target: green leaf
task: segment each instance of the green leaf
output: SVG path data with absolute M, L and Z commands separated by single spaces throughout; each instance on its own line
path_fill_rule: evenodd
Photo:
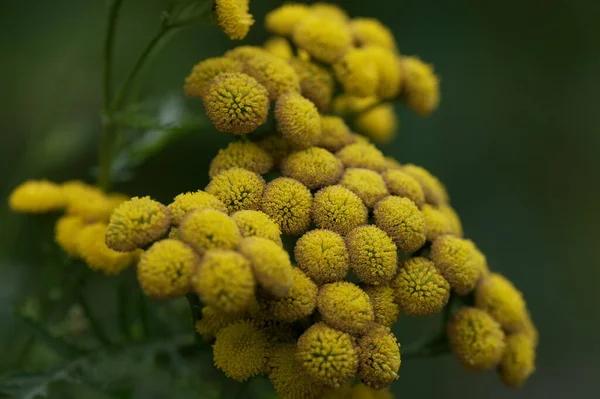
M 76 379 L 76 371 L 75 362 L 68 368 L 63 368 L 46 373 L 36 374 L 29 374 L 25 373 L 17 374 L 11 374 L 0 378 L 0 395 L 11 398 L 33 399 L 44 398 L 48 397 L 48 392 L 51 384 L 62 381 L 67 382 L 74 382 Z

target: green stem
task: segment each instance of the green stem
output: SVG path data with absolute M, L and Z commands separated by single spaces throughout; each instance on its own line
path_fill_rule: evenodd
M 201 312 L 202 308 L 201 304 L 197 295 L 193 293 L 188 293 L 186 296 L 189 306 L 191 314 L 192 327 L 194 331 L 194 334 L 196 338 L 196 341 L 201 341 L 201 338 L 197 332 L 195 327 L 196 321 L 202 318 Z
M 111 0 L 109 8 L 109 13 L 108 22 L 104 44 L 104 60 L 103 73 L 104 93 L 103 100 L 105 110 L 108 109 L 112 95 L 112 69 L 116 26 L 120 10 L 124 0 Z
M 83 312 L 90 325 L 91 330 L 96 338 L 105 346 L 111 346 L 112 344 L 104 330 L 101 324 L 98 320 L 94 314 L 85 297 L 83 293 L 80 293 L 78 300 L 79 304 L 82 308 Z

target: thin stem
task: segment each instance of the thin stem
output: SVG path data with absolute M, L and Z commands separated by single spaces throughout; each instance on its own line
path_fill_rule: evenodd
M 189 306 L 191 314 L 192 327 L 195 333 L 196 341 L 201 341 L 201 338 L 197 332 L 195 327 L 196 321 L 202 319 L 201 312 L 201 305 L 199 299 L 197 295 L 193 293 L 188 293 L 186 296 Z
M 108 118 L 104 120 L 99 153 L 99 165 L 98 184 L 104 191 L 108 191 L 110 187 L 112 178 L 112 159 L 115 149 L 115 145 L 117 138 L 117 131 L 113 122 Z
M 104 56 L 103 75 L 104 91 L 103 102 L 105 110 L 108 109 L 112 95 L 112 70 L 116 25 L 123 0 L 111 0 L 109 8 L 109 13 L 108 22 L 104 44 Z
M 80 293 L 78 300 L 80 306 L 81 306 L 85 316 L 89 323 L 92 331 L 95 337 L 103 344 L 107 346 L 111 346 L 112 344 L 104 330 L 101 324 L 98 320 L 94 314 L 85 297 L 83 293 Z

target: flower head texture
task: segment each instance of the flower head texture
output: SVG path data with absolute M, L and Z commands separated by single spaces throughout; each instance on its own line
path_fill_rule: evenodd
M 331 153 L 323 148 L 311 147 L 307 149 L 294 152 L 284 159 L 281 165 L 281 170 L 283 175 L 297 180 L 306 186 L 311 189 L 316 189 L 334 184 L 339 180 L 344 170 L 342 162 Z
M 391 285 L 394 290 L 396 300 L 400 305 L 405 313 L 410 316 L 425 316 L 437 313 L 447 304 L 450 292 L 450 285 L 434 266 L 433 262 L 421 257 L 414 257 L 404 261 L 397 275 L 392 282 Z
M 341 281 L 323 285 L 320 289 L 317 299 L 317 308 L 323 319 L 327 324 L 337 329 L 353 334 L 359 334 L 365 331 L 369 324 L 374 318 L 373 309 L 368 295 L 359 287 L 349 282 Z
M 242 168 L 230 168 L 216 175 L 205 188 L 206 192 L 215 196 L 226 206 L 229 213 L 247 209 L 252 210 L 258 210 L 260 206 L 263 190 L 265 186 L 265 180 L 258 174 Z
M 296 345 L 293 343 L 286 343 L 275 346 L 272 355 L 269 360 L 269 379 L 280 397 L 288 399 L 316 399 L 321 397 L 323 387 L 315 382 L 307 375 L 296 357 Z
M 454 235 L 458 237 L 463 237 L 463 230 L 462 223 L 458 214 L 451 206 L 445 204 L 438 207 L 438 210 L 444 214 L 448 220 L 450 224 L 450 232 Z
M 269 109 L 269 101 L 267 89 L 253 78 L 243 73 L 221 73 L 209 82 L 203 97 L 206 114 L 218 130 L 236 134 L 246 134 L 251 133 L 266 122 Z
M 400 349 L 395 336 L 387 327 L 374 324 L 367 333 L 360 337 L 358 341 L 358 345 L 360 349 L 359 356 L 359 375 L 362 382 L 367 385 L 375 389 L 382 389 L 388 386 L 398 378 L 398 373 L 401 362 Z
M 185 216 L 190 212 L 197 210 L 211 209 L 223 212 L 227 212 L 226 206 L 215 196 L 201 190 L 194 192 L 189 192 L 180 194 L 175 197 L 172 203 L 168 205 L 172 220 L 173 225 L 179 225 Z
M 296 356 L 306 374 L 316 382 L 328 387 L 336 388 L 340 386 L 356 373 L 358 364 L 358 353 L 352 337 L 348 334 L 332 328 L 321 322 L 314 325 L 307 329 L 298 340 Z
M 506 349 L 498 367 L 498 371 L 501 381 L 505 384 L 511 387 L 516 388 L 520 387 L 531 375 L 535 370 L 535 359 L 536 355 L 534 342 L 531 337 L 526 334 L 520 333 L 507 336 L 506 341 Z
M 278 167 L 283 159 L 293 151 L 293 146 L 291 142 L 285 138 L 280 135 L 269 135 L 257 143 L 258 146 L 270 154 L 273 159 L 274 165 Z
M 396 113 L 392 104 L 390 103 L 381 103 L 364 111 L 357 115 L 354 121 L 354 125 L 357 130 L 371 139 L 376 142 L 384 143 L 389 142 L 394 138 L 398 128 L 398 121 Z
M 285 36 L 290 36 L 293 32 L 297 24 L 310 14 L 309 7 L 304 4 L 294 3 L 287 3 L 270 11 L 265 17 L 265 26 L 266 30 L 274 34 Z
M 477 269 L 479 269 L 481 278 L 488 276 L 490 272 L 486 257 L 472 240 L 468 239 L 465 242 L 471 253 L 472 261 Z
M 344 187 L 339 185 L 325 187 L 315 194 L 312 214 L 314 222 L 319 228 L 332 230 L 340 234 L 344 235 L 354 228 L 361 225 L 366 224 L 368 215 L 367 209 L 360 198 L 351 191 Z
M 400 307 L 395 301 L 395 290 L 388 285 L 380 285 L 378 286 L 364 286 L 364 290 L 370 298 L 374 313 L 374 319 L 375 323 L 388 327 L 391 327 L 398 319 L 400 311 Z
M 449 219 L 446 216 L 446 215 L 434 207 L 426 203 L 421 209 L 422 214 L 425 222 L 425 231 L 426 237 L 428 241 L 432 241 L 439 236 L 444 234 L 448 234 L 452 232 L 452 226 Z
M 137 269 L 138 280 L 145 294 L 156 299 L 166 299 L 184 295 L 189 291 L 191 276 L 198 263 L 199 259 L 191 247 L 178 240 L 172 239 L 166 239 L 155 243 L 141 256 Z
M 369 169 L 357 168 L 348 168 L 345 171 L 339 184 L 347 188 L 356 194 L 364 203 L 367 207 L 372 208 L 377 201 L 389 195 L 386 184 L 380 174 Z
M 117 252 L 107 247 L 105 243 L 106 224 L 99 222 L 84 226 L 79 235 L 77 249 L 79 255 L 87 264 L 92 269 L 104 272 L 109 275 L 119 273 L 133 262 L 135 256 L 131 253 L 121 252 Z
M 201 319 L 195 322 L 195 328 L 198 334 L 202 335 L 205 340 L 209 340 L 215 337 L 220 330 L 237 321 L 241 320 L 245 313 L 230 313 L 224 312 L 212 306 L 203 306 L 201 313 Z
M 234 59 L 223 57 L 206 58 L 194 66 L 191 72 L 185 80 L 184 90 L 187 96 L 202 98 L 210 81 L 221 73 L 237 73 L 242 72 L 242 63 Z
M 258 55 L 269 55 L 271 54 L 262 47 L 246 45 L 242 45 L 225 52 L 224 56 L 228 58 L 236 60 L 243 63 L 254 57 Z
M 433 205 L 443 205 L 449 203 L 449 197 L 443 184 L 434 176 L 428 171 L 422 167 L 411 164 L 407 164 L 403 166 L 402 171 L 414 177 L 421 185 L 424 193 L 426 202 Z
M 352 42 L 352 37 L 350 29 L 346 23 L 338 20 L 329 19 L 323 16 L 311 15 L 298 23 L 293 33 L 293 42 L 300 48 L 304 49 L 313 57 L 317 60 L 329 64 L 334 63 L 346 53 L 351 48 Z
M 508 280 L 498 273 L 493 273 L 482 278 L 477 285 L 475 292 L 475 306 L 485 311 L 493 317 L 506 330 L 510 332 L 516 332 L 521 331 L 525 328 L 526 322 L 528 316 L 525 302 L 520 291 Z
M 302 270 L 314 281 L 319 285 L 342 280 L 346 275 L 349 269 L 349 257 L 344 240 L 339 234 L 329 230 L 325 230 L 316 229 L 308 232 L 297 240 L 294 253 L 297 266 Z
M 351 95 L 347 93 L 341 93 L 334 98 L 332 102 L 332 109 L 335 114 L 345 115 L 348 114 L 353 114 L 364 111 L 370 107 L 376 105 L 380 100 L 375 96 L 362 97 Z
M 108 222 L 114 209 L 128 198 L 117 194 L 107 195 L 99 189 L 93 186 L 81 185 L 73 181 L 73 183 L 62 185 L 67 197 L 67 203 L 66 214 L 77 215 L 88 221 L 101 222 Z
M 437 268 L 450 284 L 453 290 L 460 295 L 465 295 L 473 290 L 481 274 L 481 268 L 477 265 L 471 248 L 465 240 L 449 235 L 442 235 L 435 239 L 432 244 L 430 257 Z
M 431 65 L 425 63 L 418 58 L 414 57 L 403 57 L 401 61 L 401 67 L 405 77 L 403 94 L 406 105 L 416 114 L 420 116 L 427 116 L 437 108 L 440 100 L 439 83 L 439 79 L 435 74 Z
M 300 83 L 299 78 L 294 69 L 284 60 L 269 53 L 264 54 L 258 54 L 246 60 L 244 63 L 243 71 L 258 81 L 268 91 L 269 99 L 273 101 L 277 100 L 281 95 L 291 92 L 300 93 Z
M 194 272 L 191 280 L 192 286 L 203 302 L 223 312 L 239 312 L 248 308 L 253 300 L 255 291 L 255 283 L 250 262 L 240 254 L 231 250 L 217 249 L 211 249 L 205 253 L 199 265 Z
M 506 346 L 504 333 L 498 323 L 490 316 L 485 312 L 479 309 L 467 307 L 463 307 L 454 314 L 447 325 L 447 331 L 450 347 L 461 364 L 468 370 L 481 371 L 490 369 L 496 366 L 501 360 Z
M 318 146 L 333 152 L 336 152 L 345 146 L 350 144 L 354 141 L 349 128 L 341 117 L 328 115 L 321 115 L 321 135 Z
M 401 169 L 402 165 L 397 160 L 392 157 L 386 155 L 385 160 L 385 164 L 384 171 Z
M 244 237 L 249 237 L 256 236 L 268 239 L 274 242 L 280 246 L 282 245 L 281 237 L 281 232 L 278 225 L 273 221 L 264 213 L 260 211 L 248 210 L 244 210 L 233 213 L 231 217 L 237 225 L 243 238 Z
M 276 37 L 278 36 L 270 38 L 265 42 L 263 46 L 266 51 L 275 56 L 282 59 L 288 61 L 294 56 L 292 48 L 288 40 L 282 37 Z
M 309 100 L 297 93 L 292 92 L 281 96 L 277 101 L 275 109 L 275 115 L 278 129 L 284 137 L 294 144 L 297 148 L 307 148 L 316 144 L 320 138 L 321 132 L 321 127 L 320 118 L 316 106 Z
M 360 226 L 350 231 L 345 238 L 350 258 L 350 266 L 354 272 L 362 282 L 372 285 L 378 285 L 383 284 L 391 280 L 397 272 L 397 248 L 393 241 L 384 231 L 377 227 L 372 225 L 366 225 Z
M 385 169 L 385 159 L 382 153 L 373 145 L 365 143 L 355 143 L 346 146 L 336 153 L 336 156 L 341 159 L 345 167 L 364 168 L 380 172 Z
M 317 294 L 318 290 L 317 285 L 303 272 L 297 268 L 292 268 L 292 274 L 293 278 L 291 288 L 285 296 L 278 298 L 274 298 L 267 300 L 266 304 L 268 311 L 275 319 L 290 323 L 311 315 L 314 311 L 316 307 Z
M 426 240 L 424 219 L 421 213 L 415 204 L 410 199 L 393 196 L 388 196 L 377 203 L 374 208 L 374 216 L 376 225 L 390 236 L 399 249 L 406 253 L 411 253 L 419 249 L 424 245 Z
M 377 66 L 373 60 L 364 49 L 357 49 L 353 48 L 346 52 L 333 66 L 333 71 L 338 82 L 340 82 L 345 92 L 355 96 L 364 97 L 375 95 L 376 91 L 379 86 L 379 75 Z
M 397 168 L 390 168 L 381 173 L 391 194 L 401 197 L 405 197 L 413 201 L 419 208 L 425 201 L 425 194 L 418 180 L 409 174 L 408 174 Z
M 346 12 L 338 5 L 326 2 L 316 2 L 311 5 L 311 14 L 326 18 L 330 20 L 333 20 L 341 22 L 346 23 L 348 22 L 349 18 Z
M 280 228 L 283 233 L 289 235 L 299 235 L 308 230 L 311 219 L 311 210 L 313 202 L 312 194 L 308 188 L 301 183 L 293 179 L 287 178 L 278 178 L 268 183 L 264 190 L 261 206 L 261 210 L 271 218 Z
M 254 143 L 250 142 L 235 141 L 230 143 L 225 149 L 220 149 L 211 162 L 209 169 L 209 176 L 213 178 L 221 172 L 234 167 L 245 169 L 262 175 L 270 171 L 273 166 L 273 159 L 269 153 Z
M 250 0 L 215 0 L 214 8 L 218 25 L 231 40 L 240 40 L 245 38 L 254 22 L 254 18 L 249 12 L 249 4 Z
M 378 20 L 374 18 L 355 18 L 350 22 L 350 26 L 355 45 L 359 47 L 370 45 L 379 46 L 393 51 L 396 49 L 396 45 L 394 37 L 390 30 Z
M 58 219 L 55 225 L 54 234 L 55 242 L 70 256 L 74 258 L 79 257 L 78 246 L 78 239 L 80 233 L 85 226 L 84 220 L 78 216 L 70 215 L 65 215 Z
M 364 51 L 376 66 L 379 77 L 379 85 L 377 89 L 377 95 L 384 100 L 392 99 L 397 97 L 401 90 L 403 82 L 403 77 L 400 58 L 395 51 L 379 46 L 372 46 L 364 47 Z
M 303 60 L 296 58 L 290 60 L 290 64 L 294 69 L 300 80 L 301 94 L 315 104 L 320 111 L 325 112 L 329 110 L 335 88 L 334 78 L 329 70 L 315 63 L 308 60 Z
M 235 221 L 230 217 L 224 213 L 216 210 L 208 209 L 188 213 L 181 223 L 179 229 L 179 235 L 180 239 L 190 245 L 198 254 L 202 255 L 208 250 L 216 248 L 223 249 L 235 249 L 240 241 L 241 236 Z
M 67 199 L 64 192 L 58 184 L 45 180 L 28 180 L 14 189 L 10 195 L 9 200 L 9 206 L 12 211 L 23 213 L 42 213 L 49 212 L 65 208 Z

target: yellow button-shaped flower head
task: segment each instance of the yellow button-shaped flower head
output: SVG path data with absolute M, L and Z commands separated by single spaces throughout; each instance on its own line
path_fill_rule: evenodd
M 42 213 L 49 212 L 65 208 L 67 199 L 64 192 L 58 184 L 45 180 L 28 180 L 17 187 L 13 190 L 9 198 L 9 206 L 12 211 L 24 213 Z
M 425 230 L 426 236 L 428 241 L 432 241 L 439 236 L 444 234 L 448 234 L 452 232 L 452 227 L 450 221 L 446 216 L 446 215 L 439 210 L 429 204 L 425 204 L 421 209 L 425 222 Z
M 262 175 L 268 172 L 273 166 L 273 159 L 269 153 L 256 144 L 251 142 L 243 142 L 238 141 L 230 143 L 225 149 L 220 149 L 211 162 L 208 175 L 212 178 L 221 172 L 233 167 L 242 168 Z
M 244 63 L 244 72 L 252 77 L 267 89 L 270 100 L 275 101 L 282 95 L 289 92 L 300 93 L 300 80 L 294 69 L 290 66 L 288 62 L 267 52 L 264 54 L 258 54 L 248 59 Z
M 379 102 L 379 98 L 375 96 L 361 97 L 352 95 L 348 93 L 341 93 L 334 98 L 332 102 L 332 109 L 335 114 L 343 115 L 359 113 L 373 106 Z
M 409 198 L 411 200 L 419 207 L 423 205 L 425 201 L 425 194 L 418 180 L 409 174 L 399 169 L 391 168 L 384 171 L 382 175 L 391 194 L 396 196 Z
M 443 184 L 434 176 L 428 171 L 422 167 L 411 164 L 407 164 L 403 166 L 402 171 L 412 176 L 420 183 L 425 195 L 425 200 L 430 204 L 440 206 L 449 202 L 449 197 Z
M 281 232 L 279 226 L 267 216 L 264 212 L 251 210 L 244 210 L 233 213 L 231 216 L 239 228 L 242 237 L 249 237 L 256 236 L 268 239 L 276 243 L 280 246 L 282 245 L 281 237 Z
M 384 326 L 390 327 L 398 320 L 400 309 L 399 305 L 395 301 L 395 290 L 388 285 L 380 285 L 378 286 L 368 286 L 364 287 L 364 290 L 370 298 L 374 313 L 374 320 L 375 322 Z
M 301 94 L 315 104 L 316 107 L 322 112 L 326 112 L 329 110 L 335 88 L 334 78 L 329 70 L 315 63 L 308 60 L 297 59 L 290 59 L 290 64 L 296 72 L 300 80 Z
M 353 49 L 348 50 L 333 66 L 333 70 L 336 78 L 346 92 L 352 95 L 363 97 L 375 95 L 379 85 L 379 75 L 377 66 L 373 60 L 364 49 Z
M 526 305 L 521 293 L 511 282 L 501 275 L 496 272 L 482 278 L 477 285 L 475 292 L 475 306 L 489 313 L 506 331 L 513 332 L 522 331 L 525 327 L 528 316 Z
M 251 304 L 254 299 L 255 283 L 250 262 L 240 254 L 231 250 L 217 249 L 211 249 L 206 252 L 192 276 L 191 282 L 194 289 L 204 303 L 224 312 L 238 312 L 246 310 Z
M 249 4 L 250 0 L 215 0 L 214 7 L 218 26 L 222 29 L 229 38 L 233 40 L 240 40 L 246 38 L 251 26 L 255 23 L 253 16 L 249 12 Z
M 245 62 L 255 56 L 269 54 L 264 48 L 256 46 L 245 45 L 239 46 L 225 52 L 224 56 L 241 62 Z
M 380 46 L 389 50 L 396 51 L 396 45 L 394 37 L 390 30 L 378 20 L 374 18 L 355 18 L 350 22 L 350 26 L 355 44 L 359 47 L 370 45 Z
M 296 356 L 303 369 L 315 382 L 331 388 L 338 388 L 356 374 L 358 363 L 358 353 L 352 337 L 348 334 L 330 327 L 324 323 L 320 322 L 307 329 L 298 340 Z
M 171 223 L 171 218 L 169 209 L 164 205 L 148 197 L 135 197 L 130 200 L 123 203 L 115 209 L 111 217 L 106 233 L 106 242 L 107 246 L 115 250 L 123 252 L 129 252 L 146 246 L 166 235 Z
M 215 196 L 226 206 L 229 214 L 243 209 L 258 210 L 260 206 L 263 190 L 265 186 L 265 180 L 259 175 L 246 169 L 238 168 L 230 168 L 216 175 L 205 188 L 206 192 Z
M 257 281 L 266 291 L 275 296 L 280 297 L 286 296 L 289 292 L 293 282 L 293 270 L 288 253 L 280 246 L 268 239 L 254 236 L 242 239 L 239 248 L 239 252 L 247 258 L 250 262 Z
M 369 329 L 370 330 L 358 339 L 358 345 L 360 349 L 359 356 L 359 375 L 362 382 L 367 385 L 377 390 L 385 388 L 398 378 L 398 373 L 401 362 L 400 348 L 395 336 L 388 327 L 378 325 L 373 323 Z
M 396 273 L 397 269 L 397 248 L 393 241 L 384 231 L 377 227 L 372 225 L 364 225 L 351 230 L 346 237 L 346 243 L 350 257 L 350 265 L 352 269 L 361 281 L 367 284 L 374 285 L 384 284 L 392 279 Z
M 374 208 L 374 216 L 376 225 L 389 235 L 400 250 L 406 253 L 411 253 L 422 247 L 426 242 L 424 220 L 423 216 L 413 201 L 407 198 L 403 198 L 395 196 L 388 196 L 377 203 Z
M 216 367 L 224 371 L 227 376 L 237 381 L 242 382 L 249 378 L 257 375 L 264 371 L 270 351 L 270 347 L 267 335 L 257 327 L 249 321 L 238 321 L 220 330 L 216 337 L 215 343 L 213 347 L 214 361 Z
M 70 215 L 66 215 L 58 219 L 55 225 L 54 233 L 55 241 L 68 255 L 74 258 L 79 257 L 78 244 L 79 234 L 85 226 L 84 220 L 78 216 Z
M 401 66 L 404 77 L 404 85 L 403 94 L 406 105 L 416 114 L 420 116 L 427 116 L 437 108 L 440 100 L 439 79 L 435 74 L 432 66 L 415 57 L 403 57 L 401 61 Z
M 371 139 L 376 142 L 383 143 L 391 141 L 396 135 L 398 128 L 398 119 L 392 103 L 382 103 L 368 109 L 357 115 L 354 120 L 354 125 L 357 130 Z
M 472 240 L 466 239 L 466 243 L 470 250 L 473 262 L 480 271 L 480 277 L 482 278 L 490 274 L 490 272 L 486 257 Z
M 100 222 L 87 225 L 81 230 L 78 240 L 78 252 L 80 256 L 88 265 L 92 269 L 104 272 L 106 274 L 117 274 L 130 265 L 134 259 L 134 255 L 131 253 L 117 252 L 106 246 L 105 242 L 106 224 Z
M 289 235 L 299 235 L 307 231 L 310 225 L 311 211 L 313 199 L 309 189 L 301 183 L 293 179 L 287 178 L 278 178 L 268 183 L 265 188 L 261 205 L 261 210 L 269 216 L 280 228 L 283 233 Z
M 532 375 L 535 370 L 535 359 L 536 355 L 534 342 L 531 337 L 523 333 L 519 333 L 507 336 L 506 341 L 506 349 L 498 368 L 499 375 L 502 382 L 510 387 L 517 388 L 523 385 L 526 380 Z
M 376 66 L 379 77 L 379 85 L 377 89 L 377 95 L 384 100 L 392 99 L 397 97 L 402 87 L 403 79 L 400 57 L 392 50 L 379 46 L 368 46 L 363 48 L 366 54 Z
M 278 167 L 283 159 L 292 152 L 293 146 L 291 142 L 282 136 L 278 134 L 274 135 L 270 135 L 259 141 L 257 145 L 270 154 L 273 159 L 274 165 Z
M 374 145 L 366 143 L 355 143 L 346 146 L 336 153 L 336 156 L 341 159 L 345 167 L 364 168 L 376 171 L 381 171 L 385 169 L 385 159 L 382 153 Z
M 385 159 L 385 163 L 386 163 L 385 167 L 385 171 L 389 170 L 390 169 L 394 170 L 401 169 L 402 165 L 395 159 L 392 157 L 386 156 Z
M 179 238 L 188 244 L 202 256 L 208 250 L 216 248 L 225 249 L 236 249 L 241 237 L 237 226 L 233 219 L 222 212 L 210 209 L 189 212 L 181 223 L 179 229 Z
M 462 223 L 458 214 L 451 206 L 445 204 L 438 207 L 439 211 L 443 213 L 450 222 L 451 232 L 454 235 L 458 237 L 463 237 L 463 232 Z
M 316 2 L 311 5 L 310 11 L 312 15 L 316 15 L 331 20 L 339 21 L 345 23 L 349 22 L 349 18 L 346 12 L 338 5 L 325 2 Z
M 183 193 L 176 196 L 171 204 L 168 205 L 172 220 L 173 225 L 179 225 L 187 213 L 195 210 L 212 209 L 224 212 L 228 212 L 226 206 L 215 196 L 201 190 L 194 192 Z
M 276 36 L 268 39 L 263 45 L 264 49 L 271 54 L 279 58 L 289 61 L 294 56 L 292 47 L 286 38 Z
M 374 171 L 362 168 L 348 168 L 344 173 L 339 184 L 347 188 L 356 194 L 360 198 L 361 198 L 367 207 L 372 208 L 376 202 L 390 194 L 389 193 L 386 184 L 381 175 Z
M 309 15 L 310 11 L 307 5 L 295 3 L 287 3 L 274 9 L 265 15 L 265 29 L 274 34 L 285 36 L 290 36 L 293 32 L 297 24 Z
M 499 324 L 490 316 L 485 312 L 477 308 L 463 307 L 456 312 L 450 320 L 447 327 L 447 331 L 450 347 L 459 361 L 466 369 L 476 371 L 481 371 L 490 369 L 496 366 L 501 361 L 505 348 L 505 336 Z
M 453 290 L 460 295 L 465 295 L 473 290 L 481 274 L 481 269 L 478 265 L 473 255 L 472 249 L 465 240 L 449 235 L 442 235 L 435 239 L 432 244 L 430 257 L 437 268 L 450 284 Z
M 325 187 L 315 194 L 312 214 L 314 222 L 319 228 L 328 229 L 344 235 L 354 228 L 367 223 L 368 214 L 367 209 L 360 198 L 351 191 L 344 187 L 339 185 Z
M 185 84 L 184 89 L 187 96 L 202 98 L 211 80 L 221 73 L 227 72 L 231 73 L 238 72 L 242 72 L 242 63 L 234 59 L 225 57 L 216 57 L 212 58 L 208 58 L 195 65 L 190 73 L 185 80 Z
M 349 128 L 341 117 L 326 115 L 321 115 L 321 137 L 317 145 L 335 153 L 345 146 L 350 144 L 354 141 Z
M 96 187 L 88 186 L 77 186 L 75 182 L 64 189 L 67 194 L 68 200 L 66 212 L 72 215 L 78 215 L 87 221 L 102 222 L 108 222 L 111 216 L 113 211 L 125 198 L 121 196 L 116 197 L 107 195 Z
M 305 98 L 298 93 L 291 92 L 280 97 L 277 101 L 275 109 L 275 115 L 278 129 L 286 139 L 293 143 L 297 148 L 307 148 L 313 146 L 319 141 L 321 133 L 321 123 L 317 108 L 311 101 Z
M 166 299 L 181 296 L 185 294 L 189 291 L 191 278 L 192 274 L 198 263 L 199 259 L 191 247 L 178 240 L 172 239 L 166 239 L 155 243 L 146 251 L 142 255 L 138 264 L 137 269 L 138 280 L 145 294 L 156 299 Z
M 308 232 L 301 237 L 296 243 L 294 253 L 297 266 L 301 269 L 315 282 L 320 285 L 341 280 L 345 277 L 349 269 L 349 257 L 344 240 L 338 233 L 328 230 L 315 229 Z
M 344 22 L 316 15 L 312 15 L 300 21 L 293 33 L 293 41 L 299 47 L 305 50 L 313 57 L 317 60 L 330 64 L 334 63 L 346 53 L 352 47 L 352 37 L 350 29 L 346 23 Z
M 203 306 L 201 313 L 201 319 L 195 322 L 195 328 L 198 334 L 202 335 L 205 340 L 208 341 L 215 337 L 220 330 L 237 321 L 241 320 L 245 313 L 230 313 L 224 312 L 212 306 Z
M 298 268 L 292 268 L 293 281 L 290 289 L 286 295 L 280 298 L 267 299 L 266 304 L 268 313 L 278 320 L 290 323 L 311 315 L 315 311 L 318 288 L 315 283 Z
M 283 175 L 299 181 L 312 190 L 335 184 L 340 178 L 344 170 L 342 162 L 331 153 L 323 148 L 315 147 L 311 147 L 307 149 L 294 152 L 284 159 L 281 166 L 281 170 Z
M 374 319 L 374 315 L 372 305 L 369 296 L 359 287 L 349 282 L 341 281 L 323 285 L 320 289 L 317 299 L 317 307 L 324 321 L 329 325 L 337 329 L 353 334 L 358 334 L 363 333 Z
M 218 130 L 236 134 L 246 134 L 251 133 L 266 122 L 269 109 L 269 102 L 267 89 L 260 84 L 253 78 L 243 73 L 221 73 L 209 82 L 203 97 L 206 114 Z
M 450 292 L 450 285 L 446 279 L 442 276 L 433 263 L 425 258 L 420 257 L 416 257 L 405 260 L 397 275 L 391 283 L 395 293 L 396 300 L 400 305 L 406 314 L 410 316 L 425 316 L 437 313 L 447 304 Z
M 322 392 L 323 388 L 320 384 L 316 384 L 305 372 L 302 366 L 296 357 L 296 343 L 286 343 L 275 346 L 269 361 L 269 379 L 278 395 L 283 398 L 294 399 L 313 399 L 322 398 Z

